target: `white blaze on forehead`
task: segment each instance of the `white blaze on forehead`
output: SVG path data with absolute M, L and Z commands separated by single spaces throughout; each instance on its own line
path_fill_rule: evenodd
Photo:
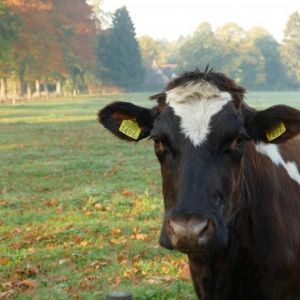
M 191 140 L 192 144 L 196 147 L 200 145 L 206 141 L 207 137 L 211 130 L 210 123 L 212 117 L 222 110 L 223 106 L 233 99 L 230 94 L 226 92 L 220 92 L 217 87 L 205 81 L 195 84 L 188 84 L 190 85 L 175 88 L 166 92 L 167 96 L 166 100 L 169 106 L 173 108 L 176 115 L 180 117 L 180 127 L 183 134 Z
M 269 157 L 276 166 L 278 166 L 282 165 L 285 169 L 290 177 L 294 180 L 300 185 L 300 175 L 299 171 L 295 162 L 285 162 L 283 158 L 280 153 L 278 145 L 273 144 L 269 144 L 261 143 L 257 145 L 256 146 L 256 150 L 260 153 Z

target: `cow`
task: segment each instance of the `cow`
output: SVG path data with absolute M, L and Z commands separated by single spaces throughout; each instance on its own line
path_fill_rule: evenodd
M 263 110 L 257 110 L 248 106 L 244 100 L 246 91 L 233 80 L 222 73 L 213 69 L 206 68 L 202 71 L 198 69 L 183 73 L 169 82 L 163 91 L 151 97 L 157 104 L 152 108 L 145 108 L 128 102 L 113 102 L 98 112 L 99 122 L 117 137 L 128 142 L 149 138 L 153 140 L 155 152 L 161 167 L 163 196 L 165 213 L 159 243 L 167 249 L 181 251 L 187 255 L 196 294 L 202 300 L 300 300 L 300 111 L 286 105 L 276 105 Z

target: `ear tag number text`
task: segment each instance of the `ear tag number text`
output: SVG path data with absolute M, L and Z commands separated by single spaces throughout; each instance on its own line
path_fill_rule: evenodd
M 138 124 L 135 120 L 131 120 L 127 119 L 129 120 L 123 120 L 120 127 L 119 126 L 119 131 L 126 135 L 127 136 L 136 140 L 137 140 L 141 131 L 141 129 L 138 125 Z
M 285 126 L 283 122 L 280 122 L 273 128 L 272 129 L 267 131 L 266 134 L 268 141 L 271 141 L 277 138 L 283 134 L 286 130 Z

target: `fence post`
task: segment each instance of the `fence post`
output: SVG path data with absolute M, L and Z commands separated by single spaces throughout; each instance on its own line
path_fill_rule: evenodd
M 112 291 L 114 292 L 109 292 L 106 297 L 105 300 L 132 300 L 132 294 L 131 292 L 121 291 Z

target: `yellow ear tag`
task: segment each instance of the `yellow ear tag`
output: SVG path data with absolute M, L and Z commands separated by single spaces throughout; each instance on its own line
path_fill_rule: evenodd
M 266 134 L 268 141 L 271 141 L 277 138 L 283 134 L 286 130 L 285 126 L 283 122 L 280 122 L 273 128 L 272 129 L 267 131 Z
M 123 120 L 120 127 L 119 126 L 119 131 L 128 136 L 136 140 L 137 140 L 141 131 L 141 129 L 136 121 L 137 120 L 133 120 L 127 119 L 129 120 Z

